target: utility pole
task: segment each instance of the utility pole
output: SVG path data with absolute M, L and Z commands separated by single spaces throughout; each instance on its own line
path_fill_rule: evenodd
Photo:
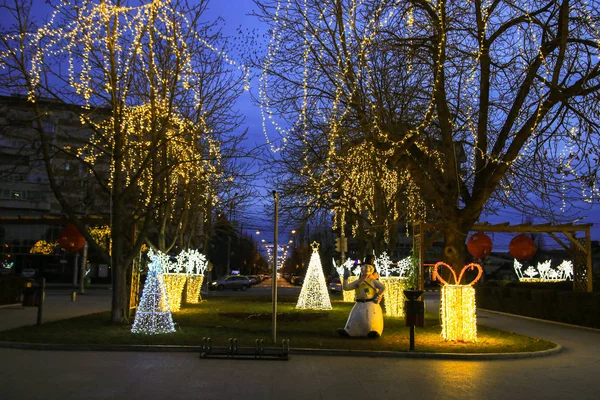
M 273 344 L 276 344 L 276 336 L 277 314 L 277 267 L 278 245 L 278 200 L 279 200 L 277 192 L 273 191 L 275 209 L 274 224 L 274 256 L 272 274 L 272 338 Z

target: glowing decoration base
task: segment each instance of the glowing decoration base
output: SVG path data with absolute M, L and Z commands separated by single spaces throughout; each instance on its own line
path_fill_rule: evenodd
M 204 277 L 204 275 L 193 274 L 187 276 L 187 280 L 186 299 L 187 303 L 195 304 L 200 303 L 202 299 L 201 300 L 200 292 Z
M 147 278 L 144 287 L 142 297 L 136 311 L 135 317 L 131 332 L 133 333 L 152 334 L 159 334 L 175 332 L 174 325 L 167 298 L 167 293 L 159 258 L 150 249 L 149 254 L 151 261 Z
M 352 303 L 355 302 L 355 292 L 352 290 L 342 290 L 343 296 L 343 301 Z M 348 279 L 348 283 L 351 283 L 357 280 L 359 278 L 356 276 L 349 276 Z
M 169 304 L 170 309 L 172 312 L 176 312 L 180 310 L 184 285 L 185 285 L 187 274 L 179 273 L 167 273 L 163 274 L 167 291 L 167 296 Z
M 409 289 L 409 283 L 407 278 L 395 276 L 391 276 L 389 277 L 381 277 L 380 280 L 386 288 L 383 299 L 384 303 L 385 313 L 387 316 L 398 317 L 404 317 L 405 313 L 404 306 L 404 290 Z
M 394 317 L 404 317 L 405 313 L 404 308 L 405 297 L 403 291 L 409 289 L 410 284 L 407 275 L 412 268 L 410 256 L 394 264 L 385 251 L 379 257 L 375 257 L 374 265 L 377 272 L 380 276 L 380 281 L 385 285 L 386 289 L 384 296 L 384 306 L 386 315 Z
M 477 336 L 475 292 L 472 286 L 480 279 L 483 272 L 482 267 L 478 264 L 474 263 L 466 265 L 462 270 L 458 278 L 452 268 L 448 265 L 442 262 L 435 263 L 433 275 L 442 283 L 441 294 L 441 305 L 442 337 L 448 341 L 477 342 Z M 437 269 L 442 266 L 449 268 L 454 278 L 455 284 L 448 284 L 439 274 Z M 477 277 L 473 281 L 468 284 L 461 285 L 460 283 L 466 271 L 474 269 L 478 269 Z
M 441 289 L 442 336 L 445 340 L 450 341 L 476 342 L 477 338 L 476 309 L 475 302 L 475 291 L 473 287 L 469 285 L 444 285 Z
M 304 281 L 296 307 L 298 309 L 331 310 L 332 308 L 322 267 L 318 251 L 319 245 L 317 242 L 313 242 L 311 246 L 313 250 L 306 275 Z

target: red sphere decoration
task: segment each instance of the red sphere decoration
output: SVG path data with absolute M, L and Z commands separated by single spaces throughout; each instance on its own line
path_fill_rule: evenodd
M 528 236 L 522 234 L 517 236 L 512 239 L 509 245 L 509 250 L 511 254 L 518 260 L 528 260 L 532 258 L 535 254 L 537 250 L 533 240 Z
M 61 230 L 59 234 L 58 241 L 59 245 L 63 248 L 68 252 L 75 252 L 79 250 L 84 246 L 85 242 L 85 238 L 82 236 L 74 225 L 69 225 Z
M 492 250 L 492 241 L 489 236 L 480 232 L 470 236 L 467 242 L 467 248 L 470 254 L 476 259 L 482 259 L 486 256 L 490 254 Z

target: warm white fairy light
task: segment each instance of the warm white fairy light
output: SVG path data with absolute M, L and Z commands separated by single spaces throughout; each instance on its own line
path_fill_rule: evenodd
M 442 325 L 442 336 L 445 340 L 452 341 L 477 342 L 477 325 L 476 314 L 475 291 L 472 286 L 480 279 L 483 273 L 483 269 L 479 264 L 473 263 L 466 265 L 461 271 L 457 278 L 455 271 L 447 264 L 443 262 L 439 262 L 435 264 L 433 274 L 434 278 L 439 280 L 442 285 L 441 292 L 440 309 Z M 450 284 L 439 274 L 438 269 L 443 266 L 449 269 L 454 279 L 454 284 Z M 466 272 L 475 269 L 478 271 L 477 275 L 472 281 L 467 284 L 460 284 Z
M 312 247 L 313 251 L 298 300 L 296 307 L 298 309 L 329 310 L 332 309 L 330 298 L 327 289 L 326 281 L 324 276 L 319 254 L 318 251 L 319 245 L 317 242 L 313 242 Z
M 208 265 L 208 261 L 205 255 L 194 249 L 189 249 L 181 252 L 177 257 L 177 264 L 182 265 L 187 275 L 186 296 L 186 302 L 193 304 L 199 303 L 201 300 L 200 292 L 204 278 L 204 273 Z
M 165 283 L 170 310 L 173 312 L 179 311 L 181 307 L 182 297 L 184 287 L 187 278 L 187 274 L 181 273 L 163 273 Z
M 297 63 L 276 58 L 271 51 L 264 67 L 264 77 L 281 62 L 283 73 L 297 69 L 295 103 L 298 112 L 289 118 L 291 127 L 298 128 L 307 108 L 303 100 L 307 87 L 317 93 L 319 80 L 306 82 L 306 69 L 325 65 L 327 75 L 328 95 L 321 106 L 309 108 L 327 127 L 327 139 L 320 144 L 329 149 L 326 160 L 317 168 L 312 168 L 310 156 L 304 157 L 303 176 L 314 190 L 309 196 L 318 197 L 328 187 L 342 187 L 341 199 L 334 209 L 335 213 L 351 212 L 361 214 L 366 211 L 368 222 L 373 223 L 371 214 L 372 185 L 364 172 L 360 174 L 347 173 L 336 161 L 348 155 L 343 129 L 352 123 L 352 104 L 362 104 L 370 128 L 354 142 L 361 146 L 375 137 L 379 141 L 402 144 L 404 139 L 416 139 L 415 145 L 424 153 L 423 164 L 435 165 L 432 174 L 445 173 L 448 167 L 454 168 L 461 184 L 471 189 L 474 177 L 484 169 L 502 169 L 532 155 L 536 143 L 544 140 L 546 119 L 553 120 L 553 111 L 546 110 L 551 92 L 562 90 L 563 73 L 570 73 L 558 64 L 557 50 L 546 41 L 547 29 L 541 20 L 553 27 L 558 14 L 553 7 L 546 9 L 533 2 L 518 2 L 499 7 L 493 1 L 481 1 L 477 10 L 473 3 L 424 2 L 419 6 L 405 2 L 381 1 L 376 6 L 361 1 L 321 2 L 314 13 L 305 13 L 306 2 L 277 2 L 277 14 L 272 25 L 271 49 L 279 49 L 286 36 L 283 31 L 297 35 Z M 385 43 L 390 30 L 398 41 L 433 37 L 433 63 L 429 80 L 423 82 L 427 97 L 431 96 L 423 115 L 403 138 L 392 137 L 383 127 L 380 115 L 396 112 L 377 103 L 372 66 L 369 59 L 374 43 Z M 598 50 L 593 44 L 600 43 L 597 2 L 583 1 L 571 6 L 569 12 L 570 30 L 567 54 L 574 54 L 570 60 L 577 64 L 576 46 L 581 48 L 581 59 L 598 57 Z M 446 160 L 449 148 L 437 153 L 426 139 L 431 121 L 441 118 L 439 104 L 450 104 L 452 117 L 446 120 L 450 136 L 446 140 L 464 143 L 468 159 L 466 168 L 456 167 Z M 576 180 L 592 187 L 581 191 L 588 202 L 591 190 L 599 198 L 597 179 L 586 180 L 576 171 L 570 171 L 569 161 L 559 162 L 568 168 L 565 179 L 575 176 Z M 509 195 L 517 185 L 507 182 L 515 177 L 510 169 L 500 186 Z M 268 90 L 282 90 L 281 86 L 267 85 L 263 94 L 265 106 L 269 105 Z M 523 88 L 524 103 L 513 102 L 519 87 Z M 386 159 L 377 150 L 367 149 L 368 157 Z M 405 177 L 399 173 L 389 180 L 392 187 Z M 588 71 L 595 71 L 596 64 L 590 62 L 589 69 L 581 73 L 582 83 Z M 350 186 L 362 186 L 371 186 L 359 194 Z M 519 145 L 520 138 L 513 142 L 521 130 L 528 134 Z M 311 47 L 310 60 L 303 59 L 307 45 Z M 490 94 L 488 101 L 480 103 L 482 92 Z M 452 95 L 445 99 L 439 97 L 441 89 Z M 311 145 L 308 131 L 300 139 Z M 403 190 L 397 190 L 394 199 L 402 198 Z M 390 221 L 377 221 L 380 227 Z M 519 147 L 518 153 L 506 151 Z M 562 195 L 570 190 L 565 184 Z M 356 226 L 352 226 L 352 234 L 356 235 Z M 364 13 L 367 4 L 373 8 Z M 554 72 L 559 82 L 552 81 Z
M 201 302 L 201 298 L 200 293 L 202 285 L 204 279 L 204 275 L 200 274 L 187 274 L 186 298 L 186 302 L 192 304 L 196 304 Z
M 469 285 L 443 285 L 441 289 L 441 301 L 442 336 L 445 340 L 452 341 L 477 342 L 477 327 L 475 297 L 475 291 L 473 287 Z
M 171 333 L 175 331 L 174 325 L 167 297 L 167 293 L 163 276 L 163 270 L 161 264 L 161 258 L 150 249 L 148 255 L 151 261 L 149 265 L 148 272 L 141 299 L 136 311 L 134 322 L 132 328 L 132 333 L 153 334 Z
M 123 151 L 125 185 L 132 185 L 132 179 L 137 179 L 141 201 L 149 207 L 156 177 L 144 166 L 156 164 L 147 161 L 152 157 L 160 157 L 153 147 L 164 146 L 167 150 L 164 156 L 177 167 L 169 170 L 169 181 L 178 183 L 174 185 L 162 185 L 169 193 L 163 194 L 174 210 L 177 206 L 176 200 L 183 187 L 208 188 L 203 195 L 204 199 L 193 205 L 198 209 L 211 207 L 217 201 L 215 191 L 209 187 L 223 178 L 219 134 L 214 131 L 214 104 L 206 99 L 212 83 L 206 79 L 213 67 L 197 67 L 206 61 L 204 50 L 213 56 L 218 72 L 241 78 L 247 90 L 249 69 L 231 59 L 225 51 L 203 37 L 181 9 L 169 0 L 155 0 L 131 7 L 122 6 L 116 1 L 83 0 L 75 5 L 71 1 L 59 0 L 47 23 L 33 33 L 4 39 L 25 43 L 23 50 L 32 53 L 28 98 L 33 103 L 46 83 L 46 67 L 51 65 L 51 58 L 63 57 L 68 68 L 64 75 L 75 103 L 83 105 L 80 121 L 94 132 L 89 142 L 67 152 L 87 163 L 108 162 L 106 154 Z M 177 71 L 164 71 L 161 49 L 167 49 L 178 67 Z M 184 96 L 193 101 L 195 108 L 184 117 L 179 107 Z M 97 107 L 112 107 L 115 112 L 103 120 L 91 112 Z M 15 50 L 0 52 L 0 67 L 8 57 L 15 58 Z M 110 158 L 110 172 L 107 185 L 111 187 L 115 172 L 114 159 Z M 117 134 L 124 141 L 120 149 L 113 149 Z M 190 199 L 186 197 L 184 207 L 191 207 Z M 193 50 L 189 47 L 192 43 L 199 46 Z M 142 82 L 147 83 L 147 87 L 139 88 Z M 153 94 L 143 93 L 144 88 Z M 130 88 L 136 88 L 135 95 Z
M 409 289 L 410 284 L 406 276 L 411 267 L 411 259 L 408 257 L 398 262 L 396 267 L 385 251 L 379 257 L 375 257 L 375 268 L 380 277 L 380 279 L 386 288 L 384 295 L 384 303 L 386 315 L 396 317 L 403 317 L 405 313 L 404 308 L 404 290 Z
M 514 261 L 514 270 L 520 282 L 560 282 L 572 279 L 573 273 L 573 262 L 565 259 L 555 270 L 551 266 L 551 259 L 543 262 L 538 262 L 537 267 L 531 266 L 524 270 L 522 270 L 523 266 L 516 258 Z
M 405 313 L 404 305 L 405 301 L 404 290 L 410 289 L 410 283 L 407 278 L 398 276 L 390 276 L 379 278 L 386 288 L 383 301 L 386 315 L 393 317 L 404 317 Z

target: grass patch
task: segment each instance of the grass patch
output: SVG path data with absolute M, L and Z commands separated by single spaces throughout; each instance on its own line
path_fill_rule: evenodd
M 109 323 L 110 314 L 106 312 L 59 321 L 46 323 L 41 326 L 26 327 L 0 332 L 0 340 L 22 342 L 74 344 L 200 345 L 203 337 L 211 337 L 213 346 L 227 346 L 228 338 L 236 337 L 240 347 L 253 347 L 255 339 L 263 338 L 266 346 L 271 342 L 271 303 L 268 296 L 247 296 L 241 297 L 219 297 L 194 305 L 188 305 L 172 315 L 178 332 L 172 334 L 156 335 L 131 334 L 131 325 L 117 325 Z M 353 304 L 332 300 L 333 311 L 295 310 L 296 296 L 279 296 L 277 327 L 277 339 L 289 338 L 291 348 L 372 350 L 379 351 L 409 351 L 409 328 L 405 326 L 405 320 L 385 317 L 383 337 L 377 339 L 355 338 L 341 338 L 335 330 L 344 326 Z M 553 343 L 540 339 L 532 338 L 479 325 L 478 330 L 478 342 L 473 344 L 444 342 L 441 337 L 441 329 L 437 314 L 426 314 L 425 327 L 416 329 L 415 351 L 455 353 L 502 353 L 546 350 L 555 347 Z

